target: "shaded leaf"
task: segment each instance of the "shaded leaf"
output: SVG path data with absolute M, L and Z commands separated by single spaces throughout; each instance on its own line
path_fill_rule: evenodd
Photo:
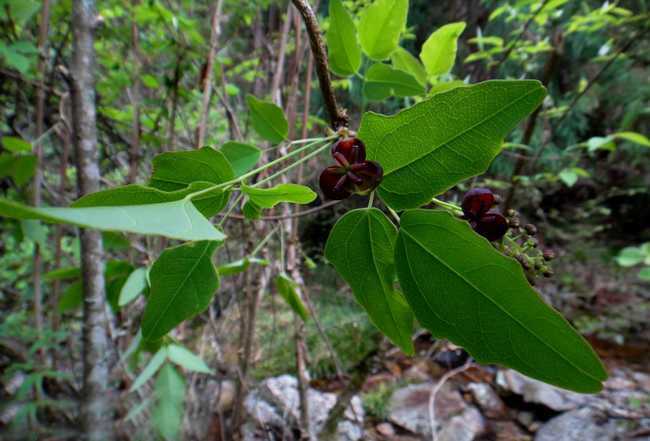
M 3 136 L 1 139 L 2 146 L 7 150 L 14 153 L 24 153 L 32 151 L 32 147 L 31 143 L 20 138 L 11 136 Z
M 627 132 L 619 132 L 612 135 L 616 138 L 622 139 L 627 141 L 641 145 L 646 147 L 650 147 L 650 139 L 643 135 L 639 133 L 626 131 Z
M 269 264 L 268 260 L 253 257 L 251 258 L 246 258 L 237 260 L 221 266 L 217 267 L 217 271 L 220 276 L 227 276 L 237 274 L 242 272 L 246 270 L 252 264 L 257 264 L 262 266 L 266 266 Z
M 369 112 L 365 113 L 362 120 L 359 135 L 366 145 L 368 158 L 379 162 L 384 170 L 384 178 L 378 190 L 382 199 L 394 209 L 413 208 L 428 202 L 432 197 L 445 191 L 465 179 L 483 173 L 500 150 L 503 138 L 524 117 L 540 104 L 546 93 L 539 81 L 501 81 L 497 80 L 466 87 L 459 87 L 447 92 L 437 94 L 393 116 L 385 116 Z
M 275 144 L 276 144 L 286 139 L 288 135 L 288 123 L 282 110 L 275 104 L 268 102 L 259 100 L 251 95 L 247 95 L 246 100 L 250 111 L 251 123 L 256 132 L 263 138 Z
M 261 156 L 261 150 L 255 146 L 243 143 L 235 142 L 230 142 L 224 143 L 219 150 L 226 158 L 230 164 L 236 177 L 241 176 L 254 168 Z
M 22 186 L 28 183 L 33 176 L 34 175 L 37 163 L 37 159 L 34 155 L 28 154 L 18 154 L 14 155 L 10 154 L 0 154 L 0 177 L 11 177 L 17 186 Z
M 402 215 L 395 250 L 395 259 L 400 285 L 419 322 L 437 338 L 446 338 L 463 347 L 480 363 L 496 363 L 513 368 L 526 375 L 554 385 L 579 392 L 596 392 L 602 389 L 602 382 L 608 377 L 602 364 L 593 350 L 559 313 L 546 304 L 528 283 L 520 264 L 513 259 L 500 254 L 487 240 L 477 235 L 466 221 L 459 220 L 445 211 L 423 210 L 409 210 Z
M 413 354 L 414 350 L 411 338 L 413 323 L 413 315 L 409 307 L 394 287 L 395 275 L 395 264 L 393 256 L 394 245 L 397 235 L 396 229 L 379 209 L 353 209 L 339 219 L 332 230 L 326 244 L 325 255 L 341 276 L 351 287 L 356 299 L 367 312 L 371 320 L 387 337 L 407 354 Z
M 77 280 L 69 285 L 64 291 L 61 296 L 58 303 L 58 309 L 60 313 L 64 313 L 72 311 L 82 306 L 83 292 L 82 280 Z
M 212 262 L 212 256 L 217 247 L 218 243 L 210 241 L 201 241 L 182 245 L 166 249 L 154 263 L 149 274 L 151 286 L 141 325 L 143 340 L 158 340 L 183 321 L 193 317 L 206 309 L 217 289 L 219 282 L 217 273 Z
M 405 97 L 409 96 L 420 95 L 424 93 L 424 87 L 410 74 L 401 70 L 394 69 L 385 64 L 378 63 L 371 66 L 365 74 L 364 93 L 368 100 L 375 101 L 380 101 L 392 96 Z

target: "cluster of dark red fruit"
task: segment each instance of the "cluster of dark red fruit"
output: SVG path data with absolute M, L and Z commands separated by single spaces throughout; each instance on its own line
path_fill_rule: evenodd
M 366 160 L 365 146 L 361 140 L 353 136 L 343 136 L 331 147 L 331 154 L 337 164 L 328 167 L 321 173 L 319 183 L 325 197 L 336 200 L 344 199 L 354 194 L 364 195 L 369 193 L 379 185 L 383 177 L 383 168 L 375 161 Z
M 491 241 L 496 241 L 501 239 L 506 233 L 509 227 L 507 219 L 500 213 L 492 208 L 497 202 L 497 198 L 492 191 L 486 188 L 474 188 L 467 192 L 464 197 L 461 205 L 465 219 L 467 219 L 474 230 L 479 234 Z

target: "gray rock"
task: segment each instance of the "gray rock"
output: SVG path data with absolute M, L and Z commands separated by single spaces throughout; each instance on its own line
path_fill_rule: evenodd
M 469 383 L 467 387 L 476 403 L 488 418 L 500 418 L 506 415 L 506 407 L 501 399 L 492 388 L 491 386 L 485 383 Z
M 525 376 L 513 370 L 500 370 L 497 374 L 497 385 L 503 389 L 509 391 L 518 395 L 522 395 L 525 401 L 532 403 L 541 404 L 555 411 L 561 411 L 572 410 L 580 406 L 587 404 L 590 400 L 589 396 L 563 390 L 534 379 Z
M 609 441 L 620 439 L 624 432 L 623 428 L 618 426 L 616 422 L 612 420 L 608 420 L 601 414 L 590 408 L 586 407 L 562 414 L 552 419 L 542 426 L 537 433 L 534 441 L 583 441 L 587 440 L 592 441 Z
M 459 392 L 448 382 L 438 392 L 435 402 L 435 430 L 440 440 L 455 441 L 471 440 L 484 431 L 485 427 L 483 417 L 477 409 L 466 404 Z M 389 416 L 391 422 L 425 438 L 430 438 L 432 429 L 429 411 L 429 399 L 434 383 L 424 383 L 416 385 L 412 385 L 396 390 L 391 397 Z
M 289 374 L 264 380 L 257 389 L 249 393 L 245 400 L 244 404 L 248 414 L 253 420 L 257 429 L 254 433 L 259 433 L 259 428 L 274 428 L 299 427 L 300 409 L 297 379 Z M 344 414 L 344 419 L 338 424 L 337 433 L 339 441 L 355 441 L 363 438 L 363 422 L 365 417 L 361 399 L 356 395 Z M 308 394 L 311 430 L 315 433 L 319 433 L 323 426 L 330 411 L 337 401 L 337 395 L 330 393 L 323 393 L 313 389 L 309 389 Z
M 446 425 L 442 429 L 438 435 L 438 441 L 472 441 L 485 431 L 485 422 L 483 417 L 479 411 L 473 407 L 468 407 L 459 415 L 452 417 Z

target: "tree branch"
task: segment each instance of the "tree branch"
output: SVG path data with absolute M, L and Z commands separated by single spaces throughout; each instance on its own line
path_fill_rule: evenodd
M 348 127 L 349 119 L 345 109 L 339 107 L 332 86 L 329 71 L 328 58 L 327 54 L 316 15 L 307 0 L 292 0 L 292 2 L 301 15 L 305 24 L 306 30 L 310 40 L 311 50 L 314 56 L 315 64 L 321 90 L 330 119 L 332 128 L 336 130 L 341 127 Z

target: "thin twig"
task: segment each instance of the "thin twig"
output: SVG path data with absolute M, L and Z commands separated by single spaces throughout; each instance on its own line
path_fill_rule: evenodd
M 296 218 L 306 216 L 336 205 L 342 201 L 334 200 L 325 203 L 319 206 L 315 207 L 305 210 L 293 213 L 289 215 L 284 214 L 282 215 L 264 216 L 259 218 L 259 220 L 268 221 L 273 221 L 282 220 L 290 218 Z M 227 216 L 232 219 L 241 220 L 248 220 L 242 215 L 235 214 L 231 214 Z M 220 214 L 219 216 L 224 216 Z
M 330 119 L 332 128 L 336 130 L 341 127 L 347 127 L 349 122 L 347 112 L 342 108 L 338 106 L 335 94 L 332 86 L 327 55 L 317 18 L 307 0 L 291 0 L 302 16 L 310 40 L 311 48 L 315 61 L 317 73 L 321 90 Z
M 432 441 L 437 441 L 436 425 L 435 412 L 435 399 L 437 394 L 448 380 L 454 376 L 468 369 L 472 365 L 472 361 L 470 358 L 465 364 L 444 374 L 440 379 L 433 387 L 430 394 L 429 401 L 429 419 L 431 430 L 431 437 Z

